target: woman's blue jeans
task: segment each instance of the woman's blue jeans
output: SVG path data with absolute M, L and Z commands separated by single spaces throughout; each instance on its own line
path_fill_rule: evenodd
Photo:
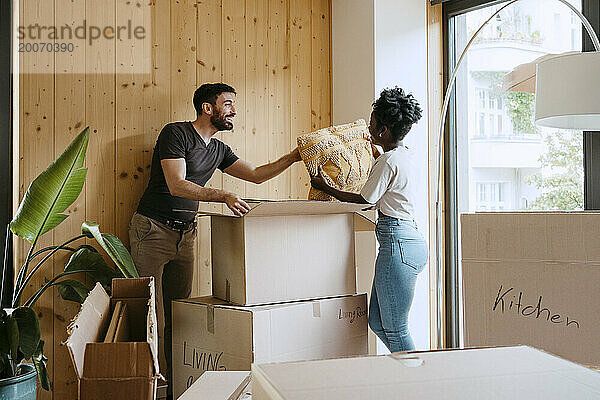
M 415 222 L 380 215 L 376 228 L 376 234 L 379 244 L 379 250 L 376 261 L 374 278 L 369 309 L 369 326 L 391 352 L 415 350 L 414 344 L 408 329 L 408 316 L 414 295 L 416 279 L 427 263 L 428 255 L 428 245 L 418 230 Z

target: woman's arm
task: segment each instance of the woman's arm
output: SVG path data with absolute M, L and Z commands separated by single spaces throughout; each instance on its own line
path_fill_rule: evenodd
M 340 201 L 345 202 L 361 204 L 369 204 L 360 194 L 342 191 L 335 188 L 329 185 L 324 178 L 321 168 L 319 168 L 319 174 L 316 176 L 311 178 L 311 184 L 314 188 L 322 191 L 327 194 L 332 196 Z

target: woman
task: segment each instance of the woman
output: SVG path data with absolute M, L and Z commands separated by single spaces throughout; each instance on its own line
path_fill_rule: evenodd
M 369 125 L 372 144 L 381 146 L 385 152 L 381 154 L 372 146 L 376 159 L 367 181 L 359 194 L 340 191 L 327 184 L 322 174 L 311 179 L 312 186 L 342 201 L 363 204 L 374 204 L 378 214 L 376 233 L 379 244 L 379 250 L 375 266 L 375 273 L 369 308 L 369 325 L 391 352 L 414 350 L 414 344 L 408 329 L 408 316 L 414 295 L 415 284 L 418 273 L 422 271 L 428 260 L 428 246 L 414 223 L 411 187 L 409 176 L 410 162 L 408 149 L 404 146 L 402 141 L 411 128 L 421 117 L 421 108 L 411 93 L 407 94 L 400 88 L 384 89 L 379 98 L 374 102 Z

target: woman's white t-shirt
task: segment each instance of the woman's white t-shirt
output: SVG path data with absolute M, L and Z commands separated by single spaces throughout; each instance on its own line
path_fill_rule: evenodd
M 360 193 L 363 198 L 370 204 L 375 204 L 376 208 L 384 215 L 401 219 L 413 220 L 413 206 L 410 199 L 412 198 L 411 187 L 408 173 L 410 166 L 411 152 L 401 142 L 397 148 L 386 152 L 382 154 L 376 159 L 369 176 L 365 184 Z

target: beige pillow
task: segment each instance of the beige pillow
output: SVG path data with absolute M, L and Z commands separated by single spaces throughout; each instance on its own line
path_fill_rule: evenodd
M 368 129 L 364 120 L 360 119 L 355 122 L 326 128 L 307 134 L 299 136 L 297 141 L 300 154 L 311 177 L 318 175 L 318 167 L 321 166 L 327 182 L 334 187 L 341 190 L 355 193 L 359 193 L 367 179 L 374 161 L 371 148 Z M 311 187 L 309 194 L 309 200 L 334 200 L 332 197 Z

